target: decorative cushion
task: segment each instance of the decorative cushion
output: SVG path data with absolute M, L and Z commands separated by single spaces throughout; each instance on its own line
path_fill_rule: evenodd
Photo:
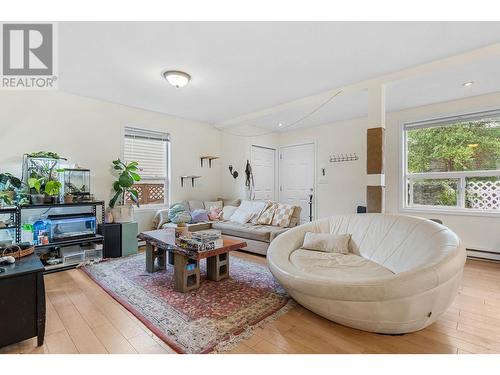
M 290 221 L 289 227 L 294 227 L 298 225 L 300 221 L 300 216 L 302 208 L 299 206 L 295 206 L 295 208 L 293 212 L 292 217 Z
M 230 219 L 233 222 L 244 224 L 250 221 L 255 214 L 251 212 L 246 211 L 237 209 Z
M 205 207 L 203 201 L 193 200 L 191 201 L 189 201 L 189 211 L 193 211 L 197 209 L 205 209 Z
M 276 207 L 272 221 L 272 225 L 282 227 L 289 227 L 292 216 L 296 206 L 287 204 L 279 203 L 278 203 L 277 207 Z
M 197 223 L 207 221 L 209 220 L 208 213 L 208 211 L 204 209 L 197 209 L 191 212 L 191 216 L 192 218 L 191 223 Z
M 187 211 L 182 203 L 175 203 L 177 204 L 173 204 L 168 211 L 168 219 L 173 222 L 173 218 L 179 213 Z
M 231 199 L 217 198 L 217 201 L 222 201 L 224 207 L 227 206 L 233 206 L 237 207 L 240 206 L 241 202 L 241 199 Z
M 187 211 L 180 211 L 182 212 L 178 212 L 175 216 L 172 217 L 171 221 L 176 224 L 181 223 L 187 223 L 191 222 L 192 216 L 191 218 L 191 214 Z
M 240 223 L 245 223 L 252 220 L 260 215 L 261 211 L 267 207 L 267 202 L 263 201 L 252 201 L 244 200 L 230 219 L 231 221 L 235 221 Z M 242 218 L 247 218 L 247 221 L 241 222 Z M 236 220 L 232 220 L 234 216 Z M 250 215 L 244 215 L 248 213 Z
M 207 210 L 211 210 L 212 207 L 217 207 L 221 209 L 223 208 L 223 201 L 219 200 L 217 201 L 205 201 L 204 204 L 204 208 Z
M 190 210 L 189 203 L 187 200 L 182 200 L 184 201 L 174 203 L 168 208 L 171 208 L 176 205 L 182 205 L 185 211 L 189 211 Z
M 257 220 L 258 225 L 259 224 L 266 225 L 270 225 L 272 222 L 275 211 L 278 205 L 277 203 L 273 202 L 269 202 L 268 206 L 262 212 Z
M 222 209 L 218 207 L 212 207 L 210 211 L 208 213 L 208 217 L 210 221 L 214 221 L 219 220 L 222 218 Z
M 222 217 L 220 217 L 224 220 L 229 220 L 233 214 L 234 214 L 238 207 L 235 206 L 225 205 L 222 210 Z
M 338 234 L 322 233 L 306 232 L 303 244 L 304 249 L 335 253 L 348 254 L 349 250 L 348 247 L 351 236 L 350 234 Z

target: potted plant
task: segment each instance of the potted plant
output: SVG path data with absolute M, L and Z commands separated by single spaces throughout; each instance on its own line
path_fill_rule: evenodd
M 114 221 L 120 223 L 129 222 L 133 220 L 133 208 L 132 204 L 126 205 L 126 198 L 128 194 L 132 202 L 139 207 L 139 199 L 137 190 L 133 188 L 134 183 L 138 182 L 142 179 L 138 173 L 138 163 L 136 162 L 125 163 L 118 159 L 112 162 L 114 171 L 118 174 L 118 179 L 113 184 L 114 195 L 110 201 L 109 204 Z
M 30 195 L 32 204 L 37 205 L 44 204 L 45 200 L 45 196 L 42 192 L 42 183 L 44 183 L 44 178 L 37 178 L 33 177 L 28 179 L 28 186 L 30 190 Z
M 0 191 L 0 207 L 8 206 L 12 204 L 12 199 L 11 201 L 10 194 L 6 191 Z
M 64 195 L 64 203 L 73 203 L 74 198 L 73 194 L 72 194 L 68 192 L 67 191 Z
M 8 197 L 11 205 L 15 201 L 16 195 L 16 191 L 21 187 L 22 183 L 20 179 L 16 177 L 9 173 L 0 173 L 0 186 L 2 186 L 1 190 L 4 194 L 2 195 Z
M 49 203 L 59 203 L 59 197 L 62 185 L 58 180 L 51 180 L 47 181 L 44 187 L 44 191 L 47 199 L 48 196 Z
M 54 152 L 42 151 L 25 155 L 24 164 L 24 173 L 27 177 L 26 185 L 28 186 L 31 198 L 33 204 L 50 203 L 48 204 L 59 203 L 60 194 L 62 187 L 58 174 L 64 171 L 64 169 L 59 169 L 59 161 L 64 159 Z M 44 198 L 42 202 L 42 194 Z

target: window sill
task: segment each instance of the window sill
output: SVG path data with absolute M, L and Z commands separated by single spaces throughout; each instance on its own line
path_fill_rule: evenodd
M 169 205 L 165 204 L 151 204 L 147 205 L 143 205 L 139 207 L 134 207 L 134 211 L 139 213 L 142 212 L 148 212 L 155 211 L 155 212 L 162 209 L 168 209 Z
M 400 213 L 418 213 L 431 215 L 432 214 L 448 215 L 463 216 L 488 217 L 496 217 L 500 218 L 500 211 L 482 211 L 462 209 L 457 209 L 435 208 L 413 207 L 405 207 L 400 209 Z

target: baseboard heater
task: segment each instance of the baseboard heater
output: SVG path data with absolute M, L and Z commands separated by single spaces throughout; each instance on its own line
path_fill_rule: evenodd
M 473 249 L 466 248 L 468 258 L 475 259 L 494 261 L 499 261 L 500 263 L 500 252 L 496 252 L 483 250 Z

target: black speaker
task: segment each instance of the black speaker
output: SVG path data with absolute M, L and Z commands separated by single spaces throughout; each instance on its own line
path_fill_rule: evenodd
M 117 223 L 107 223 L 103 225 L 100 223 L 99 228 L 100 233 L 104 236 L 104 245 L 103 258 L 116 258 L 122 256 L 121 231 L 121 224 Z
M 365 206 L 357 206 L 357 211 L 355 212 L 359 214 L 362 213 L 366 213 L 367 209 L 367 207 Z

